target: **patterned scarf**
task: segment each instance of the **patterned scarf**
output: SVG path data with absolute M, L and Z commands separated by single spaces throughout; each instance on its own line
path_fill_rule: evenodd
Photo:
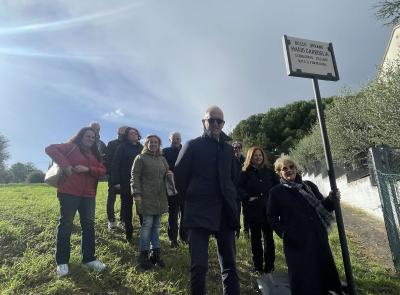
M 281 178 L 281 182 L 284 186 L 294 190 L 300 193 L 304 198 L 315 210 L 321 222 L 328 233 L 331 231 L 331 224 L 334 219 L 333 214 L 326 210 L 319 199 L 315 195 L 310 187 L 305 183 L 301 181 L 300 183 L 296 182 L 289 182 Z

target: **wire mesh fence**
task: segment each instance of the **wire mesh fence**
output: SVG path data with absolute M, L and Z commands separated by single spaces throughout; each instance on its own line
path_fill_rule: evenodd
M 398 149 L 389 149 L 385 147 L 380 148 L 371 148 L 370 150 L 374 173 L 379 193 L 382 206 L 382 210 L 384 219 L 393 261 L 396 271 L 400 274 L 400 154 Z

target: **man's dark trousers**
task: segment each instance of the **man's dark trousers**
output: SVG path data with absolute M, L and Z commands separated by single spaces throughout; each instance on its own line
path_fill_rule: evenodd
M 239 280 L 236 268 L 236 257 L 235 234 L 234 230 L 226 225 L 223 218 L 220 219 L 222 223 L 219 232 L 215 234 L 217 242 L 218 258 L 222 274 L 223 290 L 223 295 L 233 295 L 240 294 Z M 208 268 L 208 244 L 210 236 L 214 233 L 206 229 L 200 228 L 188 228 L 189 242 L 189 248 L 191 256 L 191 295 L 201 295 L 206 294 L 206 276 Z
M 112 184 L 109 183 L 108 188 L 107 207 L 107 216 L 109 221 L 111 222 L 115 222 L 115 213 L 114 209 L 116 198 L 117 192 L 118 194 L 120 193 L 119 190 L 115 189 Z M 121 200 L 120 213 L 120 220 L 123 221 L 124 221 L 124 209 L 122 205 L 122 201 Z
M 178 229 L 179 227 L 179 234 L 180 238 L 183 242 L 187 242 L 187 236 L 186 231 L 183 227 L 183 223 L 184 207 L 182 203 L 181 197 L 178 195 L 174 196 L 168 196 L 168 205 L 169 209 L 168 222 L 168 236 L 171 242 L 173 241 L 177 241 L 178 233 Z M 179 212 L 180 214 L 180 219 L 179 226 L 178 226 Z

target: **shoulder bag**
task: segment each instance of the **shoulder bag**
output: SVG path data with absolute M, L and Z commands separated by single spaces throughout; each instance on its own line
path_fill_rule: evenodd
M 46 173 L 45 176 L 44 182 L 50 186 L 55 187 L 57 188 L 61 177 L 62 177 L 63 172 L 61 168 L 58 164 L 53 161 L 53 163 Z M 76 145 L 74 145 L 74 146 L 66 156 L 67 157 L 73 152 L 76 147 Z

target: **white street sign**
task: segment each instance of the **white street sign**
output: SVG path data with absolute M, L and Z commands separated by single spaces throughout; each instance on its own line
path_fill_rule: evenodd
M 284 49 L 287 72 L 289 76 L 303 77 L 308 78 L 314 78 L 322 80 L 328 80 L 335 81 L 339 80 L 339 76 L 336 65 L 332 44 L 328 43 L 292 37 L 284 35 L 283 40 Z

